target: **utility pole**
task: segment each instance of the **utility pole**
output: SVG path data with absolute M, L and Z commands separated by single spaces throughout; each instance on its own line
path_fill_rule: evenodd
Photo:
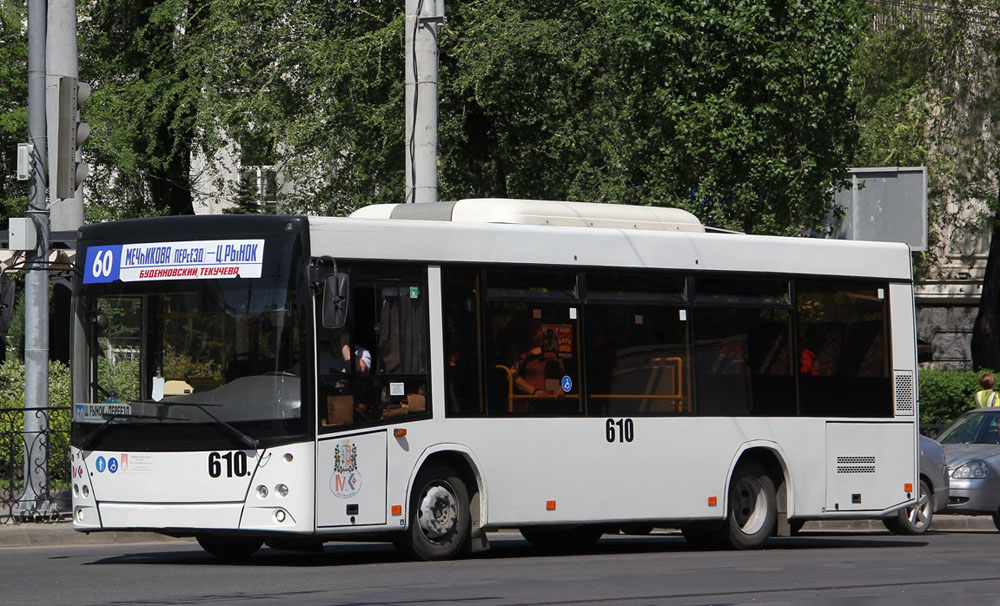
M 437 27 L 445 23 L 444 0 L 406 0 L 405 48 L 406 164 L 406 202 L 420 203 L 437 201 L 438 60 Z
M 45 154 L 47 145 L 45 96 L 46 80 L 45 62 L 46 52 L 47 13 L 46 0 L 28 0 L 28 122 L 31 145 L 31 170 L 27 218 L 27 230 L 33 230 L 26 241 L 32 241 L 31 235 L 36 236 L 32 249 L 28 250 L 25 281 L 25 348 L 24 477 L 25 489 L 17 508 L 19 516 L 28 517 L 49 513 L 54 504 L 48 497 L 47 475 L 48 383 L 48 276 L 45 264 L 48 252 L 48 212 L 46 206 L 46 177 Z
M 49 390 L 48 383 L 49 346 L 49 275 L 50 229 L 74 232 L 83 222 L 82 183 L 89 169 L 81 160 L 79 145 L 89 135 L 89 126 L 79 121 L 79 105 L 89 94 L 89 85 L 77 82 L 78 70 L 75 0 L 29 0 L 29 87 L 28 114 L 31 143 L 32 183 L 22 245 L 27 254 L 25 269 L 25 352 L 24 475 L 25 489 L 17 509 L 20 517 L 39 517 L 58 513 L 48 483 Z M 47 204 L 46 183 L 52 200 Z M 46 182 L 46 149 L 48 160 L 48 177 Z
M 52 231 L 76 231 L 83 223 L 83 201 L 81 184 L 89 171 L 80 157 L 79 146 L 89 133 L 89 128 L 85 125 L 78 129 L 78 107 L 89 94 L 90 86 L 78 82 L 78 64 L 76 0 L 49 0 L 46 54 L 46 107 L 48 114 L 48 142 L 51 224 Z M 72 134 L 72 140 L 68 142 L 66 134 Z M 76 87 L 72 92 L 67 87 Z M 69 77 L 74 83 L 64 79 Z

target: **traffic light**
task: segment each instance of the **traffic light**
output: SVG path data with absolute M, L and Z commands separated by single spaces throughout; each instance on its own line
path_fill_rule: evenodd
M 77 161 L 77 150 L 90 133 L 90 126 L 80 120 L 80 105 L 90 96 L 91 88 L 89 84 L 80 82 L 75 78 L 63 76 L 59 80 L 59 94 L 56 187 L 56 198 L 63 199 L 74 197 L 77 188 L 89 173 L 89 167 L 85 162 Z

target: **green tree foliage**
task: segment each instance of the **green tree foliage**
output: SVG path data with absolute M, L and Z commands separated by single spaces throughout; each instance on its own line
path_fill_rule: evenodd
M 440 129 L 441 197 L 500 196 L 567 199 L 678 206 L 697 212 L 707 223 L 757 233 L 795 233 L 818 228 L 830 204 L 829 185 L 843 167 L 844 151 L 852 140 L 849 63 L 859 22 L 857 7 L 806 0 L 771 5 L 746 2 L 588 2 L 572 5 L 550 1 L 502 0 L 449 6 L 449 23 L 438 31 L 441 48 Z M 199 145 L 219 163 L 233 142 L 260 141 L 244 151 L 276 166 L 297 188 L 284 201 L 287 209 L 336 215 L 364 204 L 401 201 L 403 188 L 403 14 L 397 2 L 331 3 L 318 0 L 211 2 L 188 10 L 187 24 L 197 14 L 198 28 L 187 28 L 176 50 L 200 87 L 195 130 Z
M 983 373 L 992 371 L 983 370 L 975 371 L 947 371 L 927 369 L 919 371 L 920 407 L 920 421 L 922 425 L 949 424 L 966 411 L 975 408 L 975 393 L 981 389 L 978 380 Z
M 69 434 L 71 418 L 71 399 L 70 392 L 71 380 L 69 367 L 57 361 L 50 361 L 49 366 L 49 399 L 48 424 L 50 431 L 48 439 L 48 479 L 52 490 L 68 488 L 70 479 L 69 444 Z M 9 442 L 0 445 L 0 471 L 7 468 L 20 469 L 23 464 L 22 442 L 17 438 L 23 431 L 23 416 L 18 409 L 24 408 L 25 368 L 23 363 L 15 357 L 10 357 L 0 365 L 0 432 L 12 438 Z M 12 413 L 1 412 L 12 409 L 18 412 Z M 7 456 L 12 456 L 13 460 L 6 460 Z
M 583 2 L 574 4 L 544 0 L 475 0 L 448 7 L 448 24 L 440 28 L 440 182 L 442 199 L 478 196 L 572 199 L 682 207 L 694 211 L 708 224 L 756 233 L 794 234 L 818 229 L 831 206 L 830 185 L 841 172 L 854 137 L 850 63 L 863 12 L 856 1 L 834 4 L 813 0 L 767 3 L 740 0 Z M 197 178 L 190 159 L 203 154 L 213 168 L 253 164 L 274 165 L 295 188 L 284 200 L 286 211 L 338 214 L 369 203 L 402 201 L 404 176 L 403 7 L 395 1 L 272 0 L 95 0 L 80 7 L 81 77 L 96 84 L 84 112 L 94 131 L 85 152 L 94 167 L 86 208 L 89 219 L 190 212 Z M 234 187 L 222 194 L 236 198 Z
M 492 167 L 492 179 L 453 184 L 450 170 L 441 170 L 449 189 L 461 195 L 471 192 L 672 206 L 690 209 L 708 224 L 756 233 L 794 234 L 819 228 L 830 205 L 829 185 L 843 167 L 844 151 L 852 140 L 852 107 L 847 98 L 849 63 L 860 15 L 851 3 L 834 6 L 810 1 L 769 4 L 746 2 L 587 2 L 580 4 L 508 1 L 471 3 L 455 20 L 456 40 L 443 33 L 444 54 L 457 60 L 455 70 L 442 78 L 446 87 L 455 82 L 444 103 L 462 103 L 462 111 L 443 110 L 467 120 L 463 139 L 472 150 L 486 150 L 479 167 L 454 172 L 476 175 Z M 460 165 L 477 154 L 462 150 L 447 160 Z
M 198 140 L 195 119 L 200 100 L 201 75 L 187 40 L 199 30 L 200 3 L 189 3 L 182 0 L 98 0 L 82 5 L 78 31 L 81 78 L 94 83 L 94 92 L 82 110 L 93 131 L 85 146 L 86 156 L 94 168 L 89 184 L 86 213 L 89 220 L 168 214 L 192 214 L 191 171 L 191 150 Z
M 24 3 L 7 0 L 0 0 L 0 168 L 0 229 L 6 229 L 7 217 L 22 216 L 27 206 L 28 182 L 17 182 L 15 172 L 17 144 L 28 142 L 27 113 L 27 60 L 26 7 Z

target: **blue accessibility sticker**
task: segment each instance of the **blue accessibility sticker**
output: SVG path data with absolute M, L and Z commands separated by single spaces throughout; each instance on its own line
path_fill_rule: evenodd
M 108 460 L 108 471 L 113 474 L 118 470 L 118 460 L 113 457 Z
M 99 456 L 96 461 L 96 468 L 97 472 L 102 473 L 105 471 L 106 465 L 106 461 L 103 456 Z
M 561 381 L 561 385 L 564 392 L 569 393 L 573 387 L 573 383 L 572 379 L 568 376 L 564 376 Z

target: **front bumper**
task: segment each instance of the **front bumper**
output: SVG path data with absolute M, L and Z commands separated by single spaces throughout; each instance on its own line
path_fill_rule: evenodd
M 1000 479 L 992 475 L 984 479 L 951 479 L 948 496 L 948 504 L 943 513 L 952 514 L 993 514 L 1000 511 Z

